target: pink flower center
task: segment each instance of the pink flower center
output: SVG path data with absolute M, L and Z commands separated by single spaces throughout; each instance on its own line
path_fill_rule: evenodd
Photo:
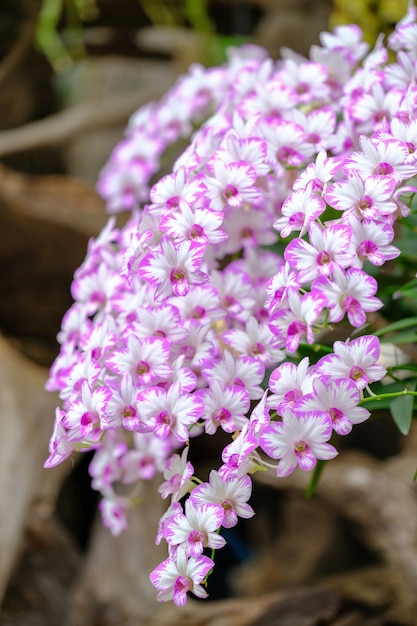
M 236 512 L 234 508 L 233 502 L 227 500 L 222 501 L 222 506 L 224 510 L 223 526 L 226 528 L 230 528 L 236 524 L 238 520 Z
M 175 120 L 170 120 L 166 127 L 169 131 L 173 131 L 175 134 L 180 131 L 180 123 L 179 121 L 174 119 Z
M 289 325 L 287 332 L 288 336 L 295 336 L 302 335 L 306 330 L 306 325 L 301 322 L 297 320 L 296 320 Z
M 309 89 L 308 85 L 306 83 L 302 82 L 301 82 L 296 86 L 296 90 L 297 94 L 302 95 L 308 93 Z
M 356 365 L 351 368 L 350 373 L 350 378 L 354 381 L 356 382 L 362 380 L 365 376 L 364 370 L 358 366 L 357 367 Z
M 304 224 L 305 214 L 302 212 L 297 212 L 290 216 L 289 220 L 288 221 L 289 225 L 294 226 L 298 226 L 302 227 Z
M 237 304 L 237 300 L 232 296 L 230 295 L 226 295 L 224 299 L 224 303 L 227 308 L 234 306 Z
M 166 207 L 172 210 L 174 210 L 178 208 L 179 206 L 180 198 L 179 196 L 176 196 L 169 198 L 166 203 Z
M 254 233 L 252 229 L 248 227 L 246 227 L 241 230 L 241 238 L 244 239 L 248 238 L 252 238 Z
M 177 595 L 181 595 L 181 596 L 187 593 L 193 586 L 192 580 L 190 578 L 183 576 L 179 576 L 176 580 L 174 587 L 174 594 Z
M 106 303 L 106 297 L 103 291 L 96 291 L 91 294 L 90 298 L 90 302 L 101 305 Z
M 256 342 L 252 347 L 251 352 L 253 356 L 255 356 L 262 355 L 266 353 L 266 349 L 265 349 L 264 345 L 259 342 Z
M 202 318 L 205 314 L 206 313 L 205 309 L 201 306 L 198 305 L 192 309 L 191 313 L 191 317 L 194 319 L 198 319 Z
M 168 437 L 171 431 L 171 427 L 174 425 L 175 421 L 173 417 L 167 410 L 160 412 L 157 416 L 155 421 L 154 432 L 156 436 L 165 439 Z
M 200 87 L 197 91 L 195 95 L 196 98 L 201 99 L 210 99 L 211 97 L 211 93 L 210 89 L 204 87 Z
M 348 137 L 344 140 L 343 145 L 344 152 L 346 152 L 351 151 L 354 145 L 354 144 L 353 140 L 349 137 Z
M 121 509 L 122 508 L 117 506 L 112 509 L 112 513 L 113 517 L 117 520 L 121 520 L 124 518 L 125 514 L 125 512 Z
M 175 492 L 173 491 L 178 491 L 181 486 L 181 477 L 179 474 L 175 474 L 168 480 L 171 489 L 171 493 Z
M 192 239 L 196 239 L 201 237 L 204 235 L 204 231 L 202 227 L 200 225 L 196 224 L 194 224 L 190 230 L 190 236 Z
M 224 196 L 226 199 L 234 197 L 234 196 L 238 195 L 238 190 L 234 185 L 230 184 L 228 184 L 225 189 L 224 192 Z
M 229 465 L 236 468 L 238 467 L 240 458 L 239 454 L 236 453 L 231 455 L 230 456 L 228 460 L 228 465 Z
M 122 415 L 123 418 L 125 419 L 129 419 L 133 417 L 136 417 L 137 413 L 135 409 L 132 405 L 126 405 L 123 410 Z
M 364 257 L 370 256 L 371 255 L 376 258 L 381 255 L 378 254 L 379 252 L 378 248 L 375 243 L 369 240 L 364 240 L 360 245 L 358 249 L 358 255 Z
M 373 204 L 372 198 L 366 195 L 365 195 L 361 197 L 359 201 L 358 206 L 361 211 L 365 211 L 365 210 L 370 208 L 374 205 Z
M 258 320 L 262 322 L 262 321 L 266 321 L 269 320 L 269 314 L 266 308 L 264 307 L 262 307 L 257 313 L 256 315 Z
M 340 409 L 336 408 L 332 408 L 329 410 L 329 414 L 333 422 L 337 423 L 340 419 L 344 417 L 344 415 L 342 411 Z
M 324 183 L 319 178 L 315 178 L 312 182 L 312 192 L 321 195 L 324 189 Z
M 204 544 L 204 543 L 206 539 L 206 534 L 201 531 L 200 531 L 196 529 L 192 530 L 188 537 L 188 542 L 192 544 Z
M 302 455 L 305 451 L 309 449 L 308 445 L 303 441 L 297 441 L 294 446 L 295 453 L 298 457 L 298 455 Z
M 282 300 L 284 296 L 286 289 L 284 286 L 282 286 L 274 292 L 274 300 Z
M 394 169 L 390 164 L 385 162 L 380 162 L 376 168 L 375 173 L 377 175 L 388 175 L 393 173 Z
M 331 258 L 327 251 L 323 251 L 318 254 L 317 259 L 317 264 L 321 266 L 326 266 L 330 264 L 331 262 Z
M 153 468 L 154 466 L 154 461 L 153 457 L 149 456 L 143 456 L 139 461 L 139 466 L 142 470 L 146 470 L 151 467 Z
M 135 189 L 131 186 L 127 186 L 123 189 L 122 194 L 122 202 L 124 207 L 128 208 L 132 208 L 136 204 L 136 200 L 137 194 Z
M 177 283 L 183 281 L 185 278 L 185 272 L 181 269 L 179 268 L 175 268 L 171 270 L 170 277 L 171 283 Z
M 381 110 L 381 111 L 376 112 L 374 116 L 374 121 L 377 122 L 381 122 L 387 117 L 387 113 L 385 111 Z
M 277 155 L 277 160 L 278 160 L 282 162 L 286 162 L 291 164 L 295 164 L 295 160 L 294 157 L 297 156 L 297 152 L 293 149 L 287 146 L 283 146 L 278 150 Z M 296 161 L 298 162 L 298 158 Z
M 180 352 L 184 355 L 186 359 L 193 359 L 196 353 L 196 349 L 194 346 L 190 345 L 186 345 L 181 347 Z
M 342 304 L 342 308 L 347 312 L 351 312 L 353 313 L 361 309 L 360 303 L 354 298 L 351 296 L 346 296 L 343 300 Z
M 156 419 L 158 423 L 163 424 L 169 425 L 170 426 L 173 422 L 172 415 L 166 410 L 159 413 Z
M 103 351 L 101 347 L 96 347 L 91 350 L 91 356 L 93 360 L 99 360 L 101 357 Z
M 153 457 L 144 455 L 139 461 L 138 465 L 139 467 L 138 475 L 145 480 L 151 479 L 156 475 L 155 461 Z
M 231 413 L 229 410 L 224 407 L 222 407 L 222 408 L 216 411 L 213 416 L 213 420 L 221 425 L 226 424 L 230 421 L 231 417 Z
M 308 143 L 312 143 L 314 144 L 319 142 L 320 140 L 320 136 L 316 133 L 311 133 L 307 136 L 306 140 Z
M 285 393 L 285 394 L 283 399 L 285 403 L 285 405 L 293 405 L 303 395 L 300 389 L 293 389 Z
M 78 391 L 77 392 L 81 390 L 83 382 L 87 379 L 84 378 L 78 379 L 80 380 L 75 381 L 73 385 L 74 391 Z M 63 371 L 67 371 L 66 369 Z
M 84 427 L 95 423 L 98 419 L 97 414 L 91 411 L 87 411 L 81 416 L 80 423 Z
M 142 376 L 150 372 L 150 367 L 148 363 L 144 361 L 140 361 L 137 365 L 136 369 L 136 373 L 140 376 Z
M 85 437 L 92 434 L 95 431 L 99 432 L 99 418 L 97 414 L 91 411 L 87 411 L 81 416 L 80 423 L 80 433 L 82 437 Z

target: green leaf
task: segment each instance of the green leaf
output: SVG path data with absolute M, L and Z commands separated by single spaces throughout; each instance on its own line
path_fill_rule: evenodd
M 413 415 L 414 396 L 409 395 L 405 395 L 393 399 L 390 403 L 390 411 L 394 421 L 402 435 L 407 435 L 410 429 Z M 408 387 L 409 391 L 414 391 L 416 386 L 416 381 L 413 381 Z
M 398 292 L 401 292 L 406 291 L 415 287 L 417 287 L 417 280 L 416 278 L 412 278 L 404 284 L 398 289 Z
M 417 194 L 414 195 L 411 202 L 409 200 L 407 203 L 410 208 L 410 214 L 406 217 L 401 217 L 398 222 L 403 226 L 412 231 L 417 225 Z
M 415 240 L 415 232 L 413 238 L 396 241 L 396 245 L 400 250 L 403 256 L 412 261 L 417 261 L 417 252 Z
M 388 372 L 403 371 L 417 371 L 417 365 L 409 364 L 400 364 L 402 365 L 398 365 L 388 366 L 387 369 Z
M 380 337 L 386 333 L 391 332 L 405 328 L 411 327 L 417 325 L 417 317 L 410 317 L 405 319 L 399 320 L 390 324 L 372 333 L 376 336 Z
M 417 298 L 417 287 L 413 287 L 415 288 L 411 288 L 400 290 L 398 290 L 394 292 L 394 299 L 397 300 L 401 298 L 410 298 L 414 299 Z
M 404 344 L 415 343 L 417 340 L 417 328 L 413 328 L 415 329 L 406 330 L 381 338 L 381 343 L 392 343 L 397 345 Z
M 314 364 L 323 356 L 332 353 L 332 348 L 328 346 L 322 344 L 316 343 L 311 345 L 307 344 L 300 343 L 300 344 L 297 350 L 297 354 L 300 358 L 309 357 L 310 361 L 310 364 Z

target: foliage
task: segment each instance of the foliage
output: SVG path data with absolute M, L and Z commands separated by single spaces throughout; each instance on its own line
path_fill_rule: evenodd
M 356 23 L 362 30 L 364 34 L 364 39 L 373 45 L 380 33 L 389 34 L 404 14 L 408 4 L 408 0 L 398 0 L 394 2 L 391 0 L 333 0 L 333 8 L 330 20 L 331 27 L 344 24 Z
M 95 20 L 100 14 L 97 0 L 42 0 L 42 7 L 39 15 L 36 33 L 36 42 L 53 67 L 55 71 L 59 73 L 65 71 L 71 67 L 75 60 L 82 58 L 87 54 L 83 41 L 83 30 L 86 24 Z M 227 46 L 242 43 L 244 38 L 237 36 L 224 36 L 217 33 L 209 16 L 207 0 L 181 0 L 177 1 L 167 0 L 137 0 L 138 4 L 142 9 L 152 24 L 156 26 L 170 28 L 191 28 L 197 35 L 196 40 L 198 44 L 197 59 L 207 65 L 213 65 L 224 61 Z

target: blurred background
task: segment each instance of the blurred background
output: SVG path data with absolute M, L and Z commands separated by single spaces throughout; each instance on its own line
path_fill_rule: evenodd
M 0 374 L 3 380 L 0 408 L 4 436 L 0 444 L 0 626 L 79 626 L 165 623 L 216 624 L 221 614 L 230 624 L 291 624 L 283 617 L 293 615 L 297 626 L 320 624 L 408 624 L 400 609 L 392 618 L 391 609 L 402 605 L 376 541 L 360 539 L 347 521 L 351 519 L 335 496 L 328 502 L 306 502 L 299 484 L 290 485 L 281 491 L 268 485 L 259 486 L 256 497 L 259 512 L 250 532 L 243 524 L 242 534 L 228 538 L 232 548 L 224 557 L 223 577 L 213 582 L 213 599 L 247 596 L 293 588 L 282 608 L 282 621 L 268 621 L 269 601 L 259 600 L 259 613 L 254 617 L 230 604 L 224 609 L 181 614 L 157 613 L 147 577 L 155 558 L 152 545 L 160 505 L 150 487 L 148 518 L 139 513 L 125 537 L 115 540 L 95 522 L 97 502 L 89 487 L 88 458 L 55 470 L 42 471 L 57 398 L 42 391 L 48 368 L 57 354 L 56 336 L 64 313 L 71 304 L 70 287 L 73 273 L 85 256 L 88 239 L 97 234 L 107 219 L 102 201 L 95 192 L 95 182 L 114 145 L 121 139 L 128 117 L 142 104 L 160 98 L 192 62 L 214 65 L 224 61 L 226 47 L 250 41 L 265 47 L 274 59 L 284 45 L 306 56 L 311 45 L 319 42 L 319 33 L 341 23 L 359 22 L 371 44 L 381 30 L 388 33 L 405 11 L 407 1 L 318 0 L 0 0 L 0 334 Z M 382 419 L 375 428 L 383 431 L 383 444 L 378 445 L 378 430 L 360 430 L 358 446 L 371 454 L 373 461 L 394 457 L 402 446 L 392 421 Z M 336 592 L 332 586 L 304 592 L 306 586 L 325 577 L 357 570 L 366 572 L 351 582 L 347 575 Z

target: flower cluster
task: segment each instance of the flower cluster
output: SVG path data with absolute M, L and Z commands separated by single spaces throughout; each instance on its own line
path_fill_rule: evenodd
M 384 47 L 381 39 L 370 52 L 357 26 L 342 26 L 321 35 L 321 46 L 313 46 L 308 60 L 286 49 L 277 63 L 254 45 L 231 50 L 227 65 L 210 69 L 194 66 L 159 103 L 146 106 L 131 118 L 125 138 L 115 149 L 97 185 L 111 212 L 132 211 L 126 225 L 118 229 L 114 214 L 100 235 L 89 243 L 86 259 L 76 272 L 71 290 L 75 302 L 66 314 L 58 338 L 62 349 L 51 369 L 47 389 L 59 391 L 64 408 L 58 408 L 46 466 L 55 466 L 76 451 L 95 450 L 90 467 L 93 488 L 102 492 L 101 510 L 104 523 L 116 535 L 126 527 L 129 509 L 140 497 L 140 483 L 162 473 L 160 493 L 170 504 L 159 525 L 156 542 L 166 541 L 169 557 L 150 574 L 160 600 L 185 604 L 188 592 L 205 598 L 205 580 L 214 566 L 213 553 L 226 543 L 220 531 L 255 513 L 249 504 L 253 472 L 272 467 L 280 478 L 299 468 L 307 471 L 338 454 L 331 435 L 345 435 L 371 415 L 361 404 L 370 384 L 383 378 L 386 370 L 379 363 L 379 342 L 376 336 L 360 334 L 369 313 L 381 309 L 382 301 L 376 296 L 378 284 L 370 269 L 400 255 L 393 243 L 395 221 L 410 212 L 405 198 L 416 191 L 411 181 L 417 174 L 416 10 L 412 6 Z M 208 480 L 199 479 L 187 455 L 195 436 L 214 436 L 220 430 L 231 436 Z M 343 319 L 347 337 L 352 326 L 359 336 L 326 346 L 316 362 L 300 357 L 300 346 L 312 346 Z M 150 178 L 159 170 L 160 158 L 169 144 L 191 134 L 190 143 L 175 163 L 172 171 L 150 187 Z M 388 64 L 388 48 L 396 55 L 396 61 Z

